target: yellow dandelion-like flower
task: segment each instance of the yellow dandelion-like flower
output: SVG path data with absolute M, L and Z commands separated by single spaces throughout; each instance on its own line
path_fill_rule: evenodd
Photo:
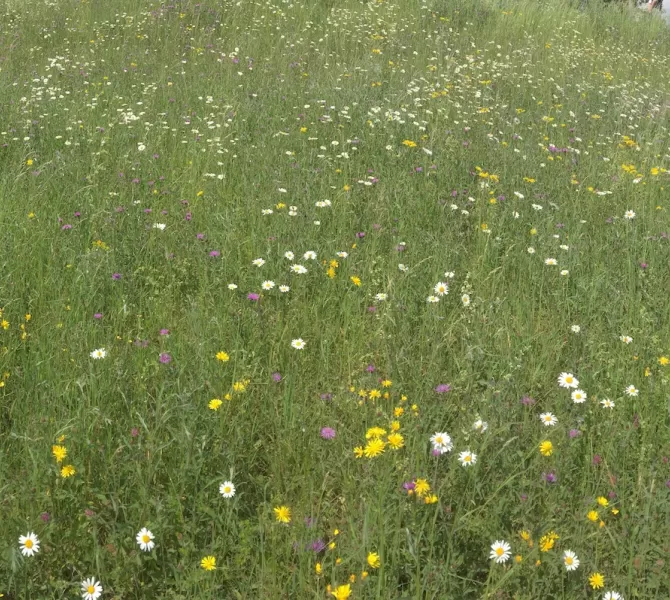
M 416 479 L 414 489 L 415 492 L 418 497 L 422 497 L 428 493 L 431 489 L 430 485 L 426 479 Z
M 366 433 L 366 439 L 377 438 L 379 438 L 383 436 L 387 433 L 385 429 L 378 427 L 373 427 L 369 429 L 368 429 Z
M 552 455 L 553 451 L 553 445 L 551 441 L 547 440 L 544 441 L 539 445 L 540 452 L 543 456 L 547 457 Z
M 587 517 L 590 521 L 595 522 L 599 519 L 599 516 L 597 512 L 598 511 L 592 510 L 587 513 Z
M 218 399 L 219 398 L 215 398 L 211 400 L 210 400 L 208 404 L 209 409 L 215 411 L 216 411 L 220 408 L 222 404 L 222 400 Z
M 604 587 L 604 577 L 601 573 L 595 572 L 589 576 L 589 583 L 593 589 L 600 589 Z
M 354 285 L 360 287 L 361 285 L 361 279 L 357 276 L 353 275 L 355 276 L 351 276 L 350 279 Z
M 287 524 L 291 522 L 291 511 L 289 507 L 285 506 L 274 507 L 273 511 L 277 522 Z
M 370 552 L 367 556 L 367 562 L 371 569 L 377 569 L 380 567 L 381 563 L 380 556 L 375 552 Z
M 387 441 L 390 447 L 395 450 L 404 447 L 404 437 L 399 433 L 392 433 L 387 437 Z
M 73 476 L 76 472 L 75 468 L 71 465 L 66 465 L 64 466 L 63 466 L 60 473 L 62 478 L 67 478 Z
M 201 568 L 207 571 L 212 571 L 216 569 L 216 557 L 212 556 L 207 556 L 202 559 L 200 564 Z
M 67 448 L 63 446 L 59 445 L 53 445 L 52 448 L 52 454 L 56 459 L 57 463 L 61 463 L 67 455 Z
M 227 353 L 223 351 L 219 351 L 216 355 L 216 359 L 222 362 L 226 362 L 229 361 L 230 357 Z
M 369 441 L 366 445 L 364 449 L 364 453 L 365 457 L 369 458 L 373 458 L 378 456 L 384 452 L 386 445 L 384 441 L 378 438 L 374 438 Z

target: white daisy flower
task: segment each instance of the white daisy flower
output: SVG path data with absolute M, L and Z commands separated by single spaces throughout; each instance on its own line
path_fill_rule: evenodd
M 398 264 L 398 269 L 402 272 L 407 272 L 409 271 L 409 267 L 403 264 Z
M 470 305 L 471 301 L 469 294 L 464 294 L 461 296 L 461 300 L 464 307 L 468 307 Z
M 151 226 L 155 229 L 158 229 L 162 231 L 165 230 L 166 226 L 166 224 L 162 223 L 155 223 Z
M 90 354 L 90 357 L 94 359 L 103 359 L 106 357 L 107 353 L 105 349 L 105 348 L 94 349 Z
M 619 339 L 620 339 L 620 341 L 626 344 L 629 344 L 633 342 L 633 338 L 627 335 L 621 335 Z
M 388 296 L 386 293 L 379 293 L 375 295 L 375 300 L 379 302 L 382 302 L 387 300 Z
M 557 424 L 558 420 L 556 416 L 550 412 L 546 412 L 548 413 L 543 413 L 540 415 L 540 419 L 545 426 L 553 426 Z
M 286 293 L 290 291 L 290 287 L 286 285 L 280 285 L 279 287 L 279 291 L 282 293 Z
M 491 545 L 491 549 L 489 557 L 497 563 L 500 564 L 504 563 L 510 558 L 511 554 L 511 548 L 510 544 L 503 540 L 498 540 Z
M 534 247 L 529 247 L 528 246 L 527 251 L 530 254 L 534 254 L 535 252 L 535 251 Z
M 30 557 L 39 552 L 39 548 L 40 544 L 39 540 L 36 534 L 31 532 L 24 536 L 20 536 L 19 541 L 21 552 L 23 556 Z
M 293 260 L 295 256 L 293 252 L 292 251 L 288 251 L 284 253 L 284 258 L 285 258 L 289 260 Z
M 428 296 L 426 301 L 429 303 L 438 303 L 439 301 L 439 297 L 433 295 L 429 295 L 431 296 Z
M 153 542 L 154 534 L 146 528 L 142 528 L 136 535 L 136 541 L 142 551 L 149 552 L 155 547 L 155 543 Z
M 437 432 L 431 436 L 430 440 L 433 446 L 433 449 L 442 454 L 446 453 L 452 450 L 453 444 L 451 438 L 447 433 L 443 432 Z
M 236 284 L 232 283 L 231 283 L 227 286 L 229 290 L 235 290 L 239 287 Z
M 558 379 L 558 383 L 560 387 L 567 388 L 578 388 L 579 382 L 575 376 L 571 373 L 564 372 L 559 375 Z
M 344 259 L 348 257 L 348 253 L 344 251 L 339 251 L 341 252 L 337 252 L 337 256 Z
M 458 459 L 463 467 L 473 466 L 477 461 L 477 455 L 467 450 L 459 453 Z
M 611 409 L 614 408 L 615 404 L 612 400 L 608 399 L 604 399 L 600 401 L 600 404 L 605 408 Z
M 633 210 L 627 210 L 624 214 L 624 218 L 628 220 L 631 220 L 635 218 L 636 214 Z
M 236 490 L 235 485 L 230 481 L 225 481 L 220 485 L 219 490 L 220 494 L 225 498 L 231 498 L 235 496 Z
M 313 251 L 308 251 L 304 253 L 303 258 L 306 260 L 316 260 L 317 258 L 317 254 Z
M 557 265 L 557 260 L 554 258 L 548 258 L 544 261 L 546 265 L 554 266 Z
M 577 556 L 573 551 L 569 550 L 565 550 L 563 556 L 563 561 L 565 568 L 568 572 L 576 570 L 579 566 L 580 562 Z
M 572 325 L 571 327 L 571 331 L 576 334 L 581 332 L 581 327 L 578 325 Z
M 270 280 L 267 280 L 262 282 L 261 287 L 265 290 L 270 290 L 275 287 L 275 283 L 274 282 Z
M 488 428 L 488 423 L 480 419 L 477 419 L 473 425 L 473 429 L 481 433 L 485 432 Z
M 81 591 L 83 600 L 98 600 L 102 594 L 103 589 L 100 583 L 95 580 L 92 576 L 91 578 L 84 580 L 81 585 Z
M 260 267 L 264 265 L 266 261 L 262 258 L 257 258 L 252 261 L 252 264 L 255 266 Z
M 565 269 L 564 269 L 560 271 L 560 275 L 563 276 L 568 276 L 569 274 L 569 270 Z
M 262 213 L 263 216 L 267 216 L 273 214 L 273 210 L 271 209 L 264 209 L 263 208 Z
M 585 402 L 587 398 L 587 394 L 582 390 L 581 389 L 577 389 L 572 392 L 571 397 L 574 403 L 581 403 Z
M 448 294 L 448 291 L 449 287 L 447 283 L 443 282 L 438 282 L 434 287 L 434 291 L 436 295 L 441 296 Z
M 305 274 L 309 271 L 302 265 L 298 264 L 293 264 L 290 268 L 293 273 L 300 274 Z
M 603 599 L 604 600 L 624 600 L 623 596 L 617 592 L 613 591 L 609 591 L 604 594 Z
M 449 279 L 453 279 L 455 277 L 455 273 L 451 271 L 448 271 L 444 273 L 444 277 Z
M 624 393 L 629 396 L 634 397 L 638 396 L 639 392 L 640 391 L 633 386 L 634 385 L 630 385 L 625 388 Z
M 294 349 L 301 350 L 305 348 L 306 344 L 306 342 L 300 338 L 298 338 L 292 340 L 291 345 Z

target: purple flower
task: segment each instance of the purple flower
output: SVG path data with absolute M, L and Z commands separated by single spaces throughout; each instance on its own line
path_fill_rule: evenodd
M 138 437 L 139 433 L 139 429 L 135 427 L 134 426 L 131 430 L 131 437 L 134 438 Z
M 163 364 L 167 364 L 171 362 L 172 358 L 170 354 L 166 353 L 161 353 L 159 357 L 159 361 Z
M 115 280 L 120 280 L 122 277 L 123 276 L 119 273 L 113 273 L 112 275 L 112 279 Z
M 361 239 L 365 237 L 365 232 L 358 232 L 356 235 L 357 238 Z
M 434 391 L 437 393 L 445 393 L 449 392 L 453 389 L 452 388 L 450 384 L 440 384 L 435 387 Z
M 441 456 L 441 452 L 436 448 L 431 449 L 431 453 L 433 457 L 437 457 Z
M 543 473 L 543 477 L 546 482 L 550 484 L 556 483 L 557 479 L 557 478 L 556 474 L 552 471 L 553 472 Z
M 47 523 L 50 521 L 51 517 L 49 513 L 48 512 L 44 512 L 42 513 L 41 513 L 40 517 L 43 522 Z
M 163 328 L 159 332 L 160 335 L 165 336 L 169 335 L 171 330 Z
M 366 369 L 368 373 L 372 373 L 375 371 L 375 367 L 373 364 L 369 364 Z
M 323 540 L 319 539 L 317 539 L 311 543 L 310 547 L 313 552 L 318 553 L 322 551 L 326 548 L 326 546 Z
M 197 239 L 200 240 L 204 240 L 205 236 L 205 234 L 201 233 L 197 233 L 196 236 Z
M 573 439 L 579 436 L 582 433 L 577 429 L 570 429 L 569 433 L 569 437 L 572 439 Z
M 647 268 L 648 266 L 649 265 L 645 262 L 641 262 L 640 265 L 640 266 L 643 270 Z
M 251 301 L 258 301 L 259 299 L 259 294 L 255 293 L 250 293 L 247 295 L 247 299 Z
M 600 455 L 597 454 L 593 456 L 592 463 L 594 466 L 598 466 L 601 463 L 602 459 Z
M 332 400 L 332 393 L 322 393 L 320 396 L 321 400 L 328 401 Z
M 407 491 L 413 491 L 415 488 L 415 482 L 413 481 L 403 482 L 403 489 L 405 489 Z
M 532 406 L 534 405 L 536 401 L 532 397 L 525 395 L 527 396 L 522 397 L 521 402 L 524 406 Z
M 95 313 L 93 316 L 94 318 L 98 320 L 102 319 L 103 315 L 100 313 Z
M 322 427 L 320 434 L 323 439 L 325 439 L 329 440 L 335 438 L 336 434 L 335 430 L 329 427 L 324 427 L 323 429 Z
M 665 484 L 667 488 L 670 488 L 670 479 L 668 480 L 667 480 Z
M 209 254 L 210 257 L 216 257 L 220 256 L 220 252 L 217 250 L 212 250 Z
M 70 224 L 66 224 L 61 227 L 62 230 L 68 230 L 72 229 L 72 225 Z
M 281 382 L 282 378 L 281 374 L 278 372 L 274 372 L 271 376 L 273 381 L 277 383 Z

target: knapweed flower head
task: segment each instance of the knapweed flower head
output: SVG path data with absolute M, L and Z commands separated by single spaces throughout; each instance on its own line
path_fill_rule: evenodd
M 446 393 L 451 391 L 452 387 L 450 384 L 440 384 L 435 387 L 435 392 L 439 394 Z
M 336 434 L 335 430 L 329 427 L 323 427 L 320 432 L 321 438 L 329 440 L 335 438 Z

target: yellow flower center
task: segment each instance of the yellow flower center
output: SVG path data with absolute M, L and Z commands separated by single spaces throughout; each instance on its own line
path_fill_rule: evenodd
M 569 566 L 573 564 L 573 559 L 570 557 L 566 557 L 565 561 L 566 565 L 568 565 Z
M 565 383 L 572 383 L 573 379 L 572 377 L 566 377 L 565 381 L 567 382 Z
M 231 488 L 228 486 L 227 485 L 224 489 L 225 494 L 226 493 L 230 493 L 231 492 Z
M 471 462 L 472 458 L 472 457 L 468 455 L 464 459 L 465 462 Z
M 499 547 L 495 550 L 497 556 L 501 556 L 505 553 L 504 552 L 503 548 Z
M 148 544 L 150 541 L 150 537 L 146 534 L 145 533 L 142 537 L 142 541 L 146 544 Z
M 94 594 L 95 592 L 95 588 L 93 585 L 89 585 L 87 588 L 87 593 L 90 594 Z
M 31 539 L 27 539 L 24 544 L 27 549 L 31 549 L 33 546 L 33 542 Z

